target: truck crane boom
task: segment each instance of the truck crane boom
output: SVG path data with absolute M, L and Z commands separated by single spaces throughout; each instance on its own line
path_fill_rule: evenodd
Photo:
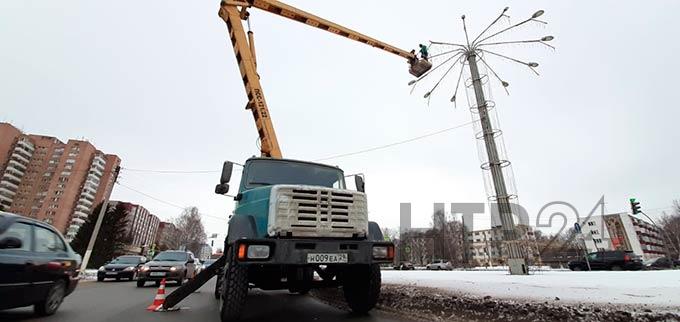
M 413 51 L 407 51 L 388 44 L 289 5 L 275 0 L 251 0 L 247 1 L 221 1 L 219 15 L 226 23 L 248 99 L 246 108 L 252 111 L 261 144 L 261 153 L 262 157 L 282 158 L 282 154 L 257 72 L 254 42 L 254 37 L 251 31 L 245 32 L 241 20 L 247 20 L 249 16 L 248 8 L 255 8 L 297 21 L 382 50 L 406 59 L 410 66 L 410 73 L 418 77 L 431 68 L 431 63 L 424 59 L 418 59 Z

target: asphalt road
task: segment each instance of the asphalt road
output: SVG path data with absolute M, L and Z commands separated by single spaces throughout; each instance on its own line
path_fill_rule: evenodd
M 143 288 L 137 288 L 134 282 L 86 282 L 79 285 L 74 293 L 67 297 L 55 315 L 47 318 L 38 318 L 34 316 L 31 307 L 0 311 L 0 321 L 59 321 L 82 322 L 109 321 L 121 322 L 144 321 L 219 321 L 219 301 L 214 299 L 212 292 L 214 288 L 214 278 L 200 289 L 180 303 L 181 310 L 176 312 L 149 312 L 144 309 L 152 302 L 157 290 L 153 284 L 149 283 Z M 251 290 L 248 297 L 245 312 L 242 318 L 242 322 L 259 321 L 303 322 L 307 321 L 322 322 L 346 321 L 359 322 L 409 322 L 409 320 L 375 310 L 366 316 L 355 316 L 346 311 L 326 305 L 309 296 L 291 295 L 286 291 L 266 292 L 258 290 Z M 166 288 L 166 295 L 176 288 L 169 282 Z

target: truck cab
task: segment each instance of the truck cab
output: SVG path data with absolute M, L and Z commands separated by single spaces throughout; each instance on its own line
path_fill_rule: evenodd
M 230 219 L 225 246 L 226 264 L 216 290 L 223 300 L 222 321 L 232 321 L 239 315 L 249 284 L 264 290 L 288 289 L 291 293 L 305 293 L 312 288 L 342 286 L 349 306 L 356 312 L 367 312 L 376 304 L 380 288 L 380 263 L 392 263 L 395 248 L 392 243 L 384 241 L 380 228 L 377 224 L 368 220 L 367 202 L 363 177 L 354 174 L 356 190 L 347 190 L 344 173 L 340 168 L 323 164 L 297 160 L 254 157 L 245 162 L 238 191 L 234 197 L 236 203 L 234 212 Z M 219 194 L 228 194 L 233 164 L 225 161 L 220 182 L 214 191 Z

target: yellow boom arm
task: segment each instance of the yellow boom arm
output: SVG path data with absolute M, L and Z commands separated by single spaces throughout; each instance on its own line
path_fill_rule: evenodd
M 222 1 L 220 6 L 219 15 L 225 22 L 228 28 L 231 41 L 248 98 L 246 108 L 251 110 L 256 124 L 261 144 L 261 155 L 266 157 L 283 158 L 277 139 L 273 125 L 256 69 L 256 61 L 252 34 L 250 31 L 247 38 L 241 21 L 248 18 L 247 8 L 253 7 L 309 25 L 383 50 L 407 59 L 412 67 L 418 60 L 414 54 L 408 51 L 400 49 L 337 24 L 278 1 L 272 0 L 252 0 L 248 1 Z

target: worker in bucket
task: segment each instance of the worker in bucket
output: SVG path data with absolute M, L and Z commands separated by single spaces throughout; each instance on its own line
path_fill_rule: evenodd
M 420 49 L 419 51 L 421 55 L 421 58 L 425 60 L 428 60 L 428 51 L 427 46 L 423 45 L 424 44 L 419 44 Z

